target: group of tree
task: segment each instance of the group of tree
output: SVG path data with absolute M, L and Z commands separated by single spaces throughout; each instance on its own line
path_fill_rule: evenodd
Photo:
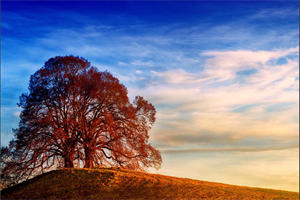
M 51 58 L 37 71 L 30 77 L 29 92 L 21 95 L 19 105 L 22 109 L 18 128 L 14 130 L 14 138 L 7 147 L 1 147 L 1 175 L 3 180 L 10 184 L 15 184 L 25 179 L 52 169 L 80 167 L 88 168 L 99 167 L 118 167 L 139 170 L 144 170 L 149 167 L 159 168 L 162 161 L 160 153 L 149 142 L 149 131 L 154 124 L 156 111 L 153 105 L 142 97 L 136 96 L 132 104 L 129 100 L 126 87 L 120 83 L 118 79 L 108 72 L 100 72 L 84 58 L 69 56 Z

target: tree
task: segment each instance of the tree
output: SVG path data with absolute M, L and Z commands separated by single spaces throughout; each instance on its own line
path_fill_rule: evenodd
M 43 67 L 31 76 L 29 86 L 29 94 L 21 94 L 19 105 L 22 109 L 19 126 L 15 131 L 15 141 L 11 143 L 10 151 L 16 167 L 31 174 L 37 171 L 43 172 L 54 167 L 64 167 L 68 168 L 77 167 L 121 167 L 139 170 L 143 170 L 148 167 L 160 167 L 161 161 L 160 153 L 149 144 L 149 131 L 155 121 L 155 109 L 153 105 L 141 97 L 136 97 L 132 105 L 129 100 L 126 87 L 108 72 L 100 72 L 85 59 L 71 56 L 50 58 Z

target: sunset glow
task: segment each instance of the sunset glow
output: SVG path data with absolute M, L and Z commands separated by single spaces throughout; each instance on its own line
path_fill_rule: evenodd
M 299 26 L 299 1 L 211 2 L 204 1 L 180 2 L 105 2 L 22 2 L 2 2 L 1 41 L 1 145 L 6 146 L 13 137 L 12 129 L 17 128 L 21 109 L 17 107 L 20 94 L 27 92 L 30 75 L 43 66 L 44 62 L 51 57 L 68 55 L 81 56 L 89 60 L 100 71 L 108 70 L 126 86 L 131 102 L 137 94 L 150 101 L 156 108 L 156 122 L 150 132 L 150 142 L 162 153 L 162 169 L 149 171 L 155 173 L 239 185 L 299 191 Z

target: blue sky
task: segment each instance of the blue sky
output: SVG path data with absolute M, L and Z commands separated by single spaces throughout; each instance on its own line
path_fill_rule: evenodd
M 141 95 L 152 102 L 157 109 L 157 121 L 151 132 L 151 143 L 161 150 L 163 157 L 163 166 L 157 173 L 244 185 L 274 188 L 298 191 L 299 181 L 299 167 L 298 162 L 299 140 L 299 63 L 299 3 L 295 1 L 234 1 L 230 2 L 222 1 L 215 2 L 202 1 L 180 2 L 159 1 L 149 2 L 77 2 L 41 2 L 37 1 L 17 2 L 2 1 L 1 28 L 1 144 L 6 146 L 13 135 L 11 129 L 17 127 L 20 109 L 16 105 L 20 94 L 27 91 L 30 75 L 40 68 L 49 58 L 59 55 L 78 55 L 87 59 L 101 71 L 108 70 L 127 87 L 131 100 L 136 95 Z

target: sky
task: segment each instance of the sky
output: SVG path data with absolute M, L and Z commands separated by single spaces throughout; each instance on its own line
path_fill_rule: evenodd
M 35 1 L 20 2 L 14 1 L 1 1 L 1 145 L 6 146 L 13 137 L 12 129 L 18 127 L 19 115 L 21 110 L 17 105 L 20 94 L 28 92 L 29 77 L 36 71 L 51 57 L 70 55 L 80 56 L 87 59 L 101 71 L 108 70 L 126 86 L 131 100 L 137 95 L 143 96 L 153 104 L 157 111 L 156 122 L 150 133 L 150 143 L 161 151 L 163 162 L 160 170 L 149 169 L 153 173 L 240 185 L 299 191 L 299 41 L 299 1 L 180 1 L 139 1 L 95 1 L 87 2 L 53 1 L 49 2 Z

